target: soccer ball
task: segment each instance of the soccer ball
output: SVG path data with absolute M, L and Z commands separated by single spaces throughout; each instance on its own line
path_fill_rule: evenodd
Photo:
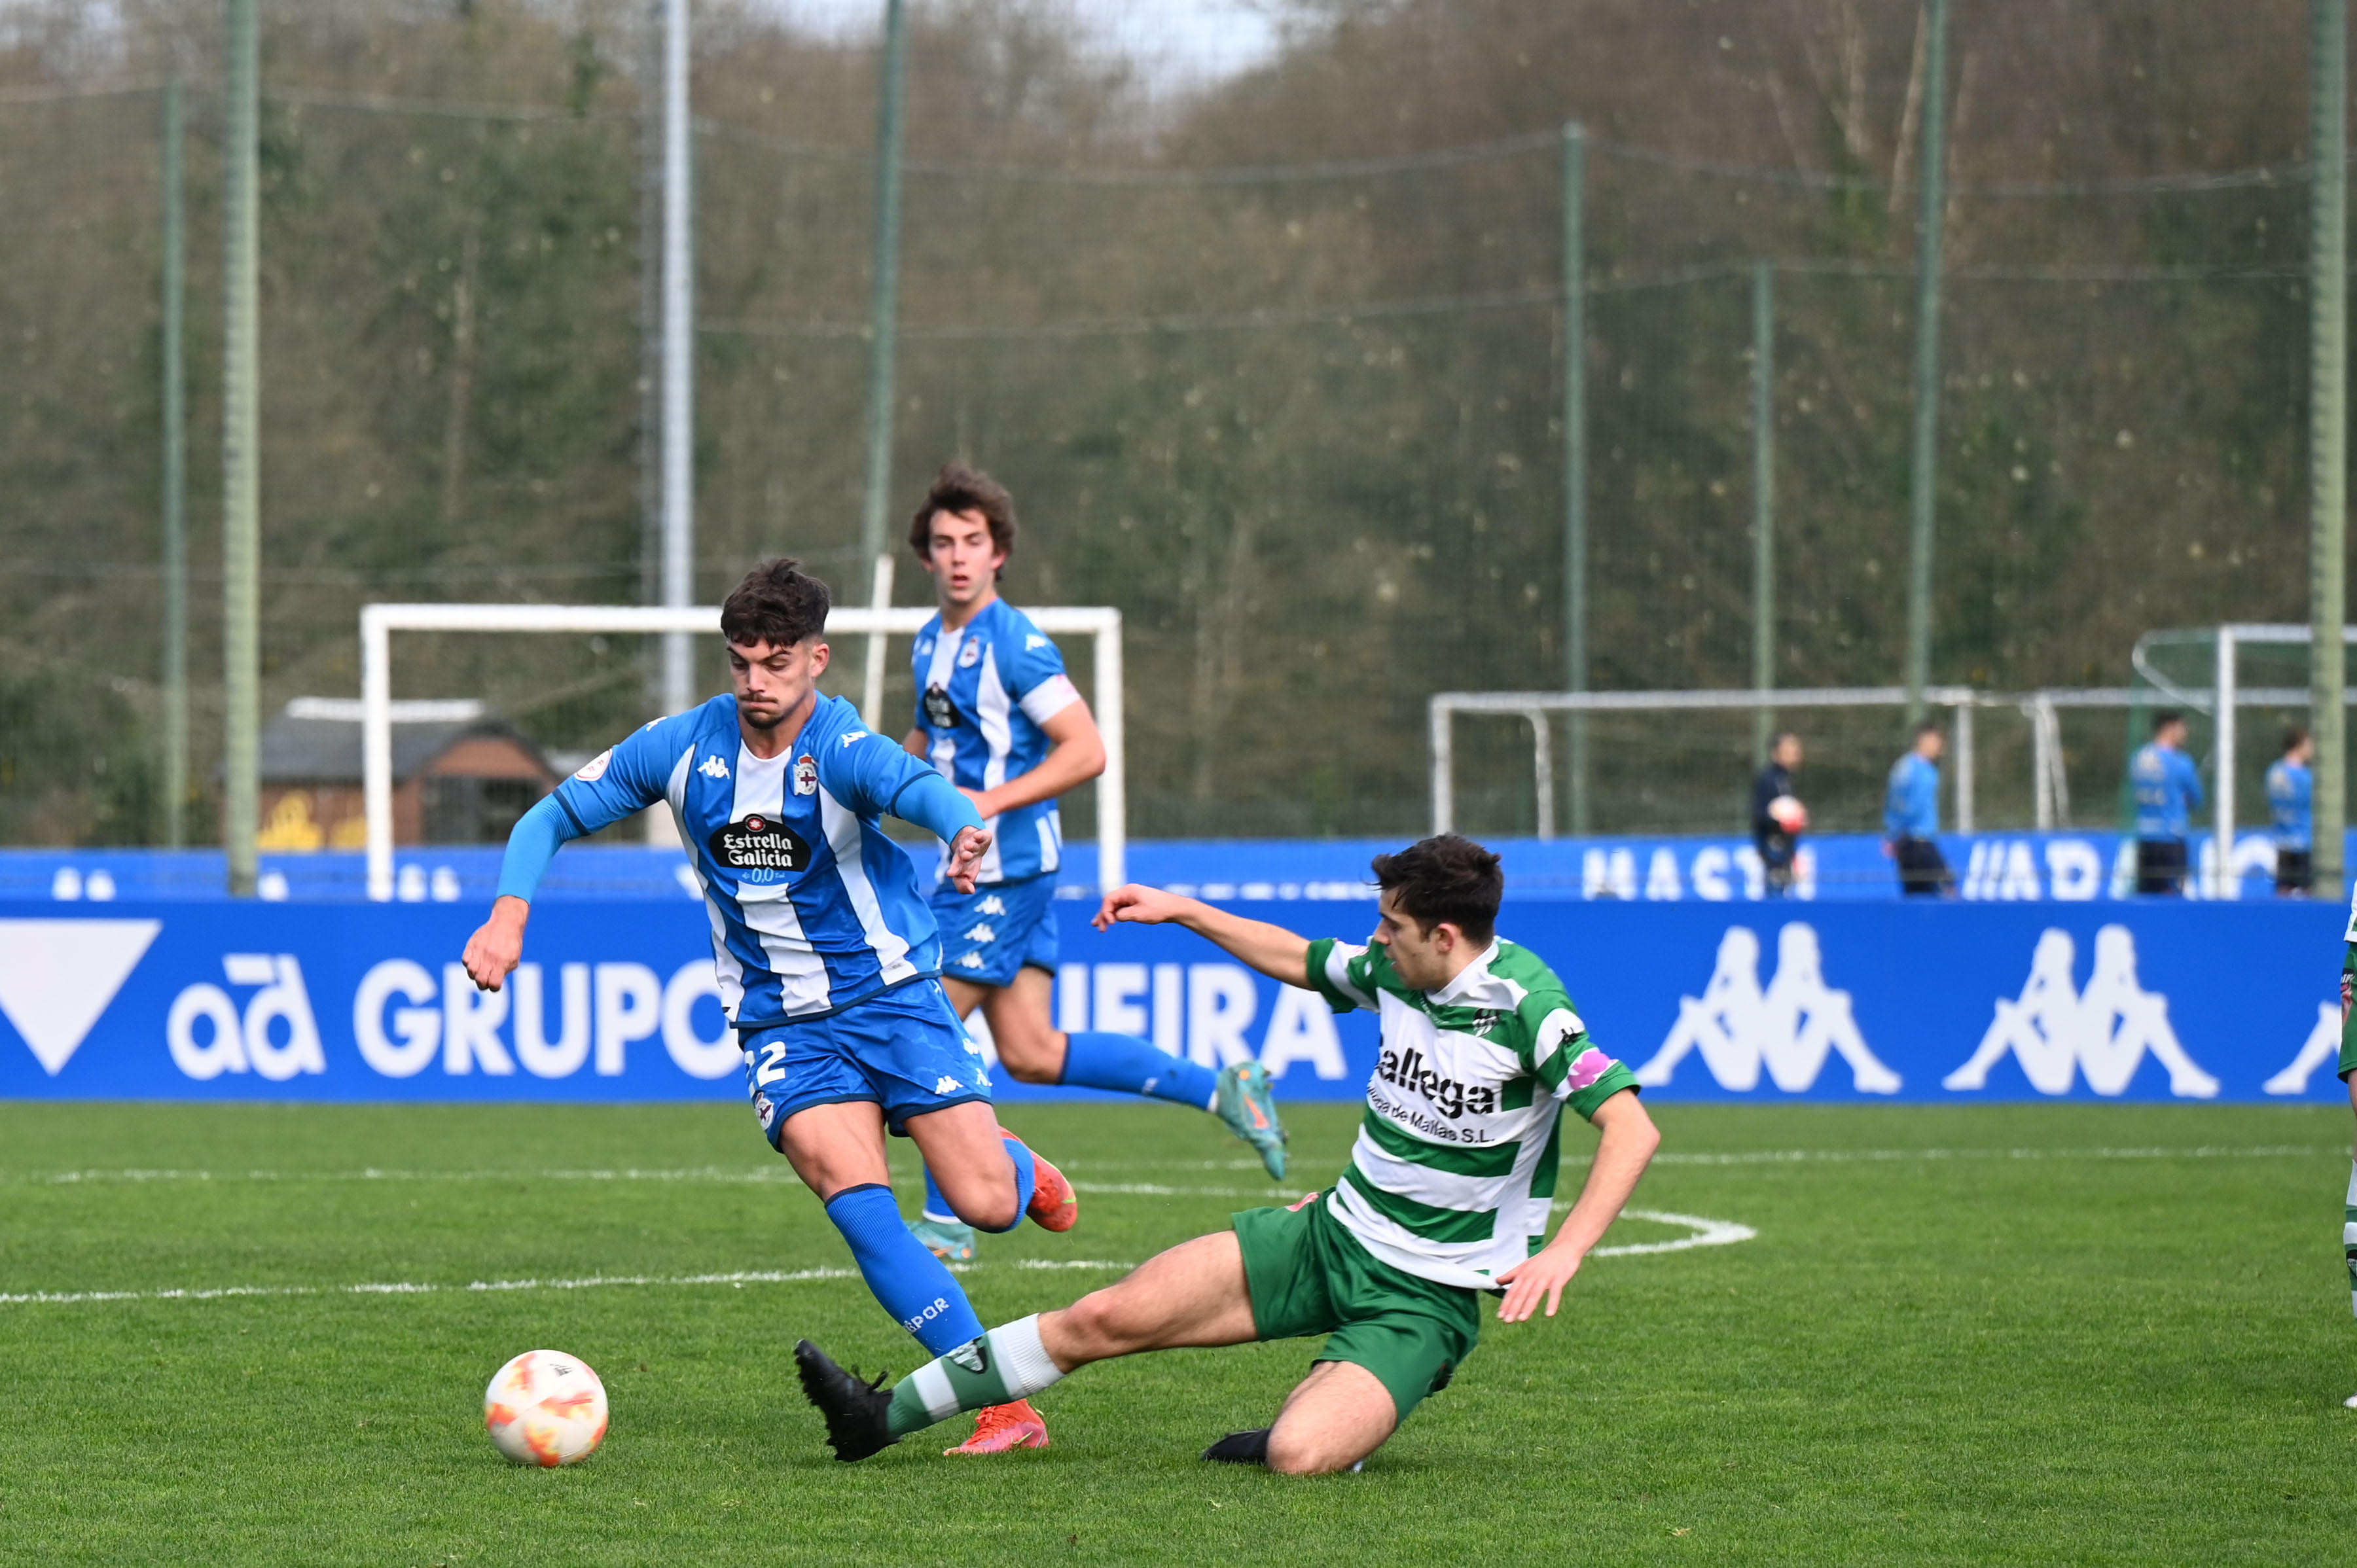
M 1804 831 L 1809 823 L 1805 806 L 1797 798 L 1788 795 L 1781 795 L 1770 801 L 1766 812 L 1787 834 L 1796 834 Z
M 582 1460 L 597 1448 L 608 1424 L 608 1398 L 596 1373 L 576 1358 L 548 1349 L 528 1351 L 511 1359 L 492 1377 L 485 1395 L 485 1424 L 490 1435 L 503 1455 L 515 1463 L 552 1468 Z

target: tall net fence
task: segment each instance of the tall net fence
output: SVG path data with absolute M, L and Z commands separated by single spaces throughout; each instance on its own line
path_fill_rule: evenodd
M 1039 5 L 920 10 L 904 198 L 892 535 L 943 457 L 969 456 L 1016 489 L 1025 530 L 1006 585 L 1017 603 L 1115 603 L 1128 617 L 1132 829 L 1140 834 L 1409 832 L 1426 821 L 1425 701 L 1438 691 L 1564 685 L 1565 148 L 1555 128 L 1401 149 L 1299 118 L 1345 45 L 1305 27 L 1269 63 L 1151 103 L 1106 58 L 1060 47 Z M 639 600 L 651 593 L 650 188 L 638 15 L 481 4 L 464 11 L 287 5 L 265 30 L 262 225 L 265 704 L 357 689 L 357 607 L 381 598 Z M 2011 185 L 1960 167 L 1948 209 L 1933 679 L 1995 689 L 2118 683 L 2146 628 L 2305 615 L 2306 187 L 2297 167 Z M 1839 176 L 1729 166 L 1598 133 L 1584 143 L 1591 684 L 1632 690 L 1751 683 L 1754 294 L 1769 263 L 1778 681 L 1793 685 L 1889 684 L 1902 648 L 1915 297 L 1910 164 L 1835 158 Z M 142 842 L 156 833 L 161 104 L 152 80 L 100 91 L 30 47 L 0 73 L 0 840 Z M 697 595 L 715 599 L 758 557 L 791 552 L 848 594 L 859 591 L 872 198 L 873 46 L 731 16 L 700 40 L 697 73 Z M 197 837 L 212 834 L 217 785 L 220 106 L 217 78 L 190 68 L 187 134 Z M 554 749 L 594 747 L 651 714 L 647 651 L 627 639 L 413 639 L 399 656 L 400 696 L 481 696 Z M 1741 822 L 1751 724 L 1741 718 L 1593 725 L 1592 825 L 1605 831 L 1724 828 Z M 1900 734 L 1894 714 L 1807 718 L 1819 822 L 1866 826 Z M 1475 832 L 1530 824 L 1526 732 L 1463 740 L 1458 819 Z M 1982 821 L 2029 820 L 2028 731 L 1996 712 L 1979 729 Z M 2123 756 L 2115 729 L 2065 725 L 2074 801 L 2107 799 Z M 911 698 L 900 648 L 887 694 L 898 713 Z M 923 575 L 903 556 L 899 600 L 922 602 Z

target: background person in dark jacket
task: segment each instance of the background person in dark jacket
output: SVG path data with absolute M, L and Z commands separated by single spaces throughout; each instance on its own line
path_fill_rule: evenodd
M 1798 836 L 1806 828 L 1806 811 L 1793 792 L 1793 772 L 1803 763 L 1803 750 L 1799 736 L 1787 730 L 1773 736 L 1768 765 L 1758 774 L 1753 786 L 1752 813 L 1755 844 L 1762 865 L 1766 897 L 1783 897 L 1792 885 Z

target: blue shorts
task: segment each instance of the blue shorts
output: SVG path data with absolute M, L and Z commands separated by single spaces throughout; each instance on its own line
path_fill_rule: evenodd
M 860 1101 L 881 1105 L 893 1135 L 905 1135 L 906 1119 L 968 1101 L 990 1102 L 992 1085 L 980 1048 L 972 1042 L 938 982 L 929 977 L 901 984 L 825 1017 L 780 1025 L 752 1034 L 744 1042 L 753 1110 L 772 1146 L 779 1147 L 785 1121 L 805 1108 Z
M 1058 963 L 1058 935 L 1053 906 L 1058 878 L 1052 873 L 1018 881 L 978 886 L 973 894 L 962 894 L 944 878 L 931 898 L 931 908 L 941 932 L 943 976 L 983 985 L 1005 988 L 1027 964 L 1054 973 Z

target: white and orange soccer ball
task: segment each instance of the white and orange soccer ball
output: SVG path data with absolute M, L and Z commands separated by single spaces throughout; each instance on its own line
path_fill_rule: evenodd
M 551 1467 L 575 1463 L 588 1456 L 600 1444 L 608 1424 L 608 1400 L 600 1380 L 581 1359 L 554 1350 L 529 1351 L 508 1361 L 492 1378 L 485 1394 L 485 1423 L 489 1434 L 503 1455 L 517 1464 Z
M 1808 824 L 1808 815 L 1804 805 L 1795 797 L 1789 795 L 1780 795 L 1770 801 L 1766 809 L 1768 814 L 1786 833 L 1796 834 L 1805 831 Z

